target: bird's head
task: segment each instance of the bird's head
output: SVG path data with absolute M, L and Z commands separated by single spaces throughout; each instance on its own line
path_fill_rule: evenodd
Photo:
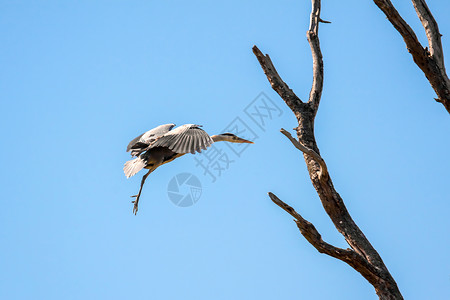
M 231 133 L 223 133 L 212 137 L 215 142 L 218 141 L 223 141 L 235 143 L 248 143 L 253 144 L 253 142 L 239 137 Z

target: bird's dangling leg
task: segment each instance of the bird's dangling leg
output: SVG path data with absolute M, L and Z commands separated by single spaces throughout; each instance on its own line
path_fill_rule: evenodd
M 138 209 L 138 204 L 142 190 L 144 183 L 148 176 L 154 169 L 153 168 L 149 170 L 147 174 L 144 175 L 141 181 L 140 189 L 137 195 L 131 196 L 137 198 L 131 203 L 134 203 L 133 212 L 136 216 Z

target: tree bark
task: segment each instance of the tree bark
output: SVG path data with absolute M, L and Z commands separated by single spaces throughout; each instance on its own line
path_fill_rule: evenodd
M 438 97 L 436 101 L 443 104 L 447 111 L 450 113 L 450 81 L 446 73 L 444 62 L 443 50 L 441 40 L 441 35 L 439 31 L 438 25 L 427 5 L 425 0 L 412 0 L 416 12 L 425 30 L 428 41 L 428 47 L 423 47 L 419 41 L 414 31 L 401 16 L 389 0 L 374 0 L 374 2 L 383 12 L 391 23 L 404 39 L 407 49 L 411 54 L 416 65 L 422 70 Z

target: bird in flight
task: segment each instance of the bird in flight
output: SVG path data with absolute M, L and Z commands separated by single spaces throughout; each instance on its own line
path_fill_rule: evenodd
M 195 154 L 207 149 L 215 142 L 223 141 L 235 143 L 253 143 L 252 141 L 246 140 L 230 133 L 225 133 L 217 135 L 209 136 L 205 131 L 201 129 L 201 125 L 190 124 L 186 124 L 173 129 L 176 124 L 164 124 L 148 131 L 137 137 L 130 142 L 127 147 L 127 152 L 131 151 L 131 155 L 136 158 L 126 162 L 123 169 L 127 178 L 133 176 L 144 168 L 150 170 L 142 177 L 140 188 L 138 194 L 130 197 L 137 198 L 131 203 L 134 203 L 133 212 L 135 215 L 138 210 L 138 204 L 141 194 L 143 186 L 149 174 L 162 165 L 172 161 L 177 158 L 189 153 Z

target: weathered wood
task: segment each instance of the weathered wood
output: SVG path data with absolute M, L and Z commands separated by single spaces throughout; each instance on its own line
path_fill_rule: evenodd
M 276 70 L 269 56 L 264 54 L 254 45 L 253 51 L 273 89 L 277 92 L 293 112 L 298 121 L 297 134 L 298 141 L 293 138 L 285 129 L 280 130 L 293 144 L 296 148 L 302 151 L 312 183 L 317 192 L 326 212 L 337 229 L 343 236 L 351 248 L 343 249 L 333 246 L 323 241 L 314 225 L 306 220 L 292 208 L 273 194 L 269 193 L 271 200 L 280 207 L 293 216 L 301 233 L 320 253 L 324 253 L 345 262 L 361 274 L 373 286 L 380 299 L 403 299 L 395 281 L 377 252 L 351 217 L 342 199 L 334 187 L 325 162 L 321 156 L 314 135 L 314 122 L 321 98 L 323 87 L 323 63 L 318 34 L 318 28 L 320 20 L 320 0 L 312 0 L 312 9 L 309 29 L 306 34 L 311 48 L 313 59 L 313 82 L 308 101 L 304 103 L 295 94 L 282 79 Z
M 424 48 L 419 41 L 414 31 L 401 16 L 389 0 L 374 0 L 374 2 L 383 12 L 391 23 L 404 39 L 407 49 L 411 54 L 416 65 L 422 70 L 438 97 L 436 101 L 442 103 L 450 114 L 450 81 L 446 73 L 444 62 L 443 52 L 441 40 L 441 35 L 439 31 L 438 26 L 425 1 L 426 0 L 412 0 L 414 6 L 417 14 L 425 30 L 428 41 L 428 47 Z

